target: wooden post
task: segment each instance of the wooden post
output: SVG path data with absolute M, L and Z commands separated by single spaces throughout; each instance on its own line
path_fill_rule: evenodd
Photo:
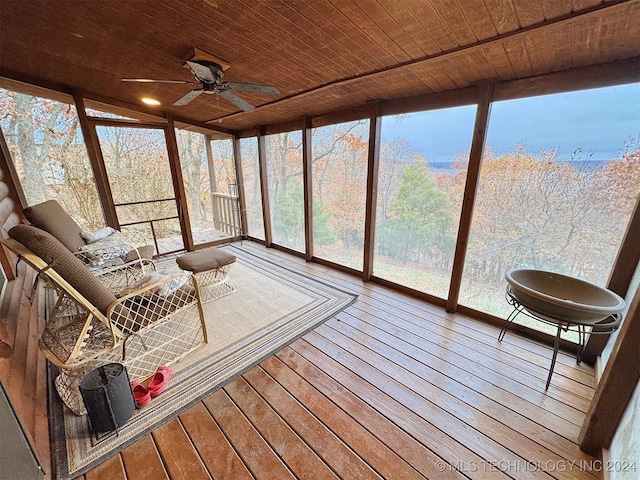
M 626 294 L 637 266 L 640 262 L 640 198 L 638 198 L 624 237 L 606 287 L 624 298 Z M 583 356 L 584 361 L 590 364 L 595 364 L 596 359 L 602 352 L 611 335 L 592 335 L 588 338 Z
M 213 154 L 211 146 L 211 142 L 212 140 L 211 135 L 205 135 L 205 144 L 209 177 L 210 187 L 210 195 L 212 210 L 212 219 L 215 223 L 217 220 L 217 215 L 215 203 L 213 193 L 217 191 L 217 184 L 216 180 L 214 163 Z
M 178 211 L 179 221 L 185 248 L 189 251 L 193 251 L 195 248 L 189 218 L 186 195 L 180 162 L 173 118 L 172 114 L 167 114 L 167 125 L 165 131 L 165 136 L 170 167 L 176 199 L 176 204 Z
M 272 232 L 271 217 L 269 193 L 268 177 L 266 155 L 266 150 L 265 127 L 261 126 L 259 130 L 258 141 L 258 156 L 261 194 L 263 218 L 263 223 L 265 238 L 265 244 L 267 248 L 270 248 L 272 244 Z
M 248 223 L 246 213 L 246 200 L 244 190 L 244 186 L 242 166 L 241 153 L 240 138 L 234 134 L 233 141 L 233 148 L 236 171 L 236 183 L 239 206 L 240 220 L 240 236 L 241 238 L 248 233 Z
M 479 98 L 475 121 L 464 194 L 453 265 L 449 293 L 446 304 L 446 311 L 452 313 L 456 311 L 469 237 L 474 205 L 487 130 L 490 114 L 494 84 L 484 84 L 479 89 Z
M 118 220 L 106 169 L 96 130 L 94 126 L 87 117 L 83 97 L 78 93 L 74 91 L 73 96 L 82 132 L 86 146 L 102 208 L 106 223 L 113 228 L 120 230 L 120 225 Z
M 378 110 L 370 119 L 368 159 L 366 205 L 364 239 L 363 280 L 367 283 L 371 278 L 373 272 L 375 233 L 377 205 L 377 191 L 379 167 L 379 158 L 381 127 L 381 117 Z
M 311 118 L 306 118 L 302 136 L 303 158 L 303 184 L 304 206 L 305 232 L 305 261 L 310 262 L 313 257 L 313 204 L 312 191 L 313 187 L 312 170 L 312 139 Z

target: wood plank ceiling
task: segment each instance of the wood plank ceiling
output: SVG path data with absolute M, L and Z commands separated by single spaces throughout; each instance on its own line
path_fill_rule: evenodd
M 140 106 L 140 96 L 156 97 L 162 104 L 159 109 L 179 117 L 233 129 L 245 129 L 260 125 L 280 123 L 334 111 L 360 107 L 379 100 L 389 100 L 463 88 L 486 81 L 506 81 L 640 56 L 640 2 L 636 0 L 283 0 L 131 0 L 92 2 L 81 0 L 0 0 L 0 76 L 56 86 Z M 157 83 L 129 83 L 119 81 L 123 77 L 193 80 L 193 76 L 181 65 L 194 46 L 230 63 L 223 80 L 276 85 L 280 96 L 242 93 L 242 97 L 259 108 L 246 113 L 215 95 L 202 95 L 186 106 L 176 107 L 171 104 L 190 90 L 188 85 Z

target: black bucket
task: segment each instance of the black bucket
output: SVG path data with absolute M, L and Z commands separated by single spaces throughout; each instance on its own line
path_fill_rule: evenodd
M 116 431 L 129 420 L 135 409 L 135 404 L 126 367 L 118 363 L 111 363 L 97 368 L 86 375 L 81 382 L 79 388 L 86 407 L 92 428 L 97 437 L 101 433 Z

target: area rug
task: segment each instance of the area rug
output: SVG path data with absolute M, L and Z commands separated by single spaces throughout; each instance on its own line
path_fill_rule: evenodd
M 62 404 L 52 384 L 57 372 L 53 366 L 49 372 L 50 383 L 49 390 L 52 455 L 57 479 L 73 478 L 86 472 L 146 434 L 182 412 L 228 382 L 333 316 L 356 300 L 357 296 L 316 279 L 258 257 L 240 246 L 230 245 L 222 248 L 237 256 L 237 261 L 229 273 L 237 291 L 207 303 L 204 307 L 209 342 L 172 365 L 173 374 L 166 390 L 147 406 L 135 412 L 132 418 L 117 432 L 104 435 L 98 440 L 90 432 L 88 416 L 76 416 Z

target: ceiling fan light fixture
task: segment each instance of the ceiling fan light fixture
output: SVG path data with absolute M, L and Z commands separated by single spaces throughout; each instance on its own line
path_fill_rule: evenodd
M 174 107 L 186 105 L 203 93 L 216 94 L 228 102 L 244 111 L 254 110 L 254 106 L 234 93 L 235 91 L 270 95 L 280 95 L 279 90 L 274 86 L 240 82 L 220 82 L 224 74 L 225 66 L 215 61 L 205 59 L 197 61 L 187 59 L 184 65 L 188 66 L 197 81 L 196 83 L 183 80 L 155 79 L 143 78 L 120 78 L 124 82 L 159 83 L 171 83 L 192 85 L 196 87 L 173 103 Z M 149 105 L 161 105 L 157 100 L 146 97 L 140 100 Z
M 142 97 L 141 100 L 144 103 L 148 105 L 156 106 L 161 105 L 161 102 L 153 98 L 147 97 Z

